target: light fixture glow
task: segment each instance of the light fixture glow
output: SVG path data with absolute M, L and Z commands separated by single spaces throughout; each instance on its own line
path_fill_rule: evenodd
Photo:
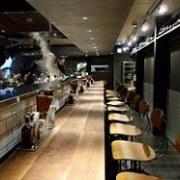
M 147 24 L 143 24 L 141 28 L 142 31 L 145 32 L 147 31 L 149 27 L 148 26 Z
M 123 51 L 125 52 L 129 50 L 129 47 L 123 47 Z
M 117 48 L 117 53 L 121 54 L 122 52 L 122 48 Z
M 130 46 L 132 45 L 132 42 L 130 40 L 127 45 Z
M 94 40 L 94 37 L 91 37 L 90 40 Z
M 133 42 L 136 42 L 137 41 L 137 37 L 135 36 L 132 38 Z
M 88 29 L 87 32 L 90 33 L 93 31 L 90 29 Z
M 96 52 L 96 55 L 99 56 L 99 52 Z
M 88 18 L 85 16 L 82 17 L 83 20 L 87 20 Z
M 158 12 L 159 15 L 161 15 L 167 12 L 168 8 L 167 5 L 163 4 L 162 3 L 159 7 Z

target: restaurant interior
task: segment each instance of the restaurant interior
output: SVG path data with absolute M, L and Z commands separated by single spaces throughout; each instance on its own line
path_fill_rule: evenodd
M 80 180 L 180 180 L 180 73 L 180 0 L 130 0 L 126 1 L 120 0 L 72 0 L 0 0 L 0 7 L 0 180 L 70 180 Z

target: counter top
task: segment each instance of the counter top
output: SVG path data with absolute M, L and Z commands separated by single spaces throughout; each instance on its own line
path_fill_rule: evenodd
M 58 87 L 62 85 L 70 82 L 73 81 L 78 80 L 75 78 L 69 78 L 69 77 L 64 80 L 56 80 L 44 83 L 38 84 L 30 84 L 24 85 L 17 87 L 8 87 L 4 89 L 0 89 L 0 109 L 3 105 L 3 107 L 9 104 L 11 104 L 21 100 L 28 96 L 32 96 L 39 92 L 39 91 L 44 90 L 55 89 L 53 88 Z

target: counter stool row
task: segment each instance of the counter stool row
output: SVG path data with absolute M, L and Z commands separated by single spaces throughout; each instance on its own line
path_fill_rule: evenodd
M 131 92 L 127 91 L 123 88 L 122 92 L 118 92 L 110 90 L 105 90 L 105 102 L 107 106 L 106 115 L 107 123 L 106 121 L 107 126 L 110 136 L 114 136 L 116 140 L 111 141 L 111 147 L 112 155 L 113 159 L 118 161 L 118 170 L 119 174 L 116 177 L 117 180 L 123 180 L 127 179 L 131 180 L 133 176 L 133 180 L 140 179 L 147 180 L 162 180 L 162 178 L 158 177 L 151 176 L 144 173 L 144 172 L 141 168 L 141 162 L 147 162 L 152 160 L 156 158 L 156 154 L 153 148 L 146 144 L 138 142 L 133 142 L 133 137 L 141 135 L 143 133 L 149 133 L 151 127 L 151 123 L 155 124 L 157 128 L 160 128 L 163 112 L 159 109 L 154 109 L 151 115 L 151 119 L 149 119 L 148 114 L 150 106 L 145 99 L 139 100 L 139 96 Z M 147 119 L 146 127 L 142 129 L 136 126 L 128 123 L 133 122 L 133 116 L 129 113 L 128 113 L 131 109 L 138 110 L 142 120 Z M 130 169 L 127 167 L 130 166 Z

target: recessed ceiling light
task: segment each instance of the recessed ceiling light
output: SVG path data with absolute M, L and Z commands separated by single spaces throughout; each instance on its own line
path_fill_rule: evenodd
M 90 29 L 88 29 L 87 32 L 90 33 L 93 31 Z
M 147 31 L 149 27 L 148 26 L 147 24 L 143 24 L 141 28 L 142 31 L 145 32 Z
M 122 48 L 117 48 L 117 53 L 121 54 L 122 52 Z
M 85 54 L 85 57 L 88 57 L 88 54 Z
M 129 50 L 129 47 L 123 47 L 123 51 L 125 52 Z
M 87 17 L 85 16 L 82 17 L 83 20 L 87 20 Z
M 3 33 L 7 32 L 3 29 L 3 30 L 0 31 Z
M 91 37 L 90 40 L 94 40 L 94 37 Z
M 128 43 L 128 46 L 131 46 L 132 44 L 132 42 L 130 40 Z
M 57 33 L 54 33 L 54 36 L 57 36 Z
M 96 52 L 96 55 L 99 56 L 99 52 Z
M 132 38 L 133 42 L 136 42 L 137 41 L 137 37 L 135 36 Z
M 92 47 L 95 49 L 97 49 L 97 46 Z
M 167 12 L 168 8 L 167 5 L 163 4 L 161 4 L 158 9 L 158 14 L 161 15 Z
M 121 45 L 121 42 L 118 42 L 118 45 Z

